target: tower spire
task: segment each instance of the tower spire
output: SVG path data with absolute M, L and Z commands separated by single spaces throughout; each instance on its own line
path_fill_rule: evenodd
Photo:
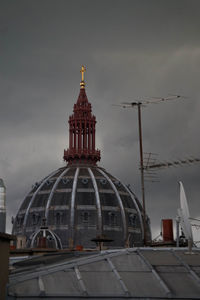
M 84 75 L 84 74 L 86 70 L 86 68 L 82 65 L 80 72 L 81 72 L 81 79 L 82 79 L 80 83 L 81 89 L 84 89 L 85 88 Z
M 97 149 L 95 149 L 95 133 L 96 117 L 92 113 L 92 109 L 91 105 L 88 100 L 85 90 L 84 74 L 86 69 L 83 65 L 80 70 L 81 74 L 80 92 L 77 101 L 74 105 L 73 114 L 69 118 L 69 148 L 66 150 L 64 150 L 64 157 L 63 155 L 64 160 L 68 162 L 68 164 L 77 163 L 89 163 L 96 164 L 97 161 L 100 161 L 100 151 Z

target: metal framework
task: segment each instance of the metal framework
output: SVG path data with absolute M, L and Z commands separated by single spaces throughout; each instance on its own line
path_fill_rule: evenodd
M 36 190 L 33 195 L 30 201 L 25 214 L 23 223 L 23 227 L 25 230 L 26 225 L 29 212 L 30 209 L 33 203 L 35 198 L 38 193 L 50 178 L 55 175 L 58 171 L 59 170 L 57 170 L 53 172 L 45 179 L 43 181 Z
M 118 191 L 115 186 L 111 179 L 109 178 L 107 174 L 100 169 L 98 169 L 101 174 L 105 177 L 110 184 L 115 193 L 115 194 L 117 198 L 120 209 L 123 222 L 123 229 L 124 235 L 124 239 L 126 242 L 128 233 L 127 230 L 127 225 L 125 211 L 121 198 Z
M 10 282 L 8 286 L 8 290 L 15 288 L 15 286 L 19 284 L 21 290 L 24 282 L 29 282 L 36 279 L 40 293 L 44 298 L 55 297 L 59 298 L 62 297 L 70 298 L 74 295 L 67 294 L 63 295 L 58 294 L 58 291 L 53 294 L 48 295 L 46 283 L 45 285 L 43 276 L 51 276 L 55 273 L 62 271 L 66 272 L 69 271 L 74 273 L 80 288 L 80 291 L 77 297 L 82 297 L 86 298 L 99 297 L 107 298 L 108 295 L 101 290 L 101 294 L 90 292 L 88 286 L 89 283 L 87 277 L 83 276 L 83 272 L 82 266 L 91 266 L 89 265 L 98 266 L 102 261 L 102 264 L 107 263 L 108 267 L 103 267 L 105 271 L 103 272 L 109 272 L 109 268 L 114 274 L 117 282 L 122 291 L 121 297 L 124 298 L 129 297 L 138 299 L 138 297 L 144 299 L 156 298 L 163 299 L 170 298 L 179 299 L 184 297 L 173 290 L 169 286 L 162 278 L 161 274 L 156 269 L 151 261 L 147 258 L 148 256 L 156 253 L 157 261 L 161 263 L 156 266 L 162 265 L 162 261 L 164 262 L 166 267 L 173 268 L 173 265 L 167 265 L 164 255 L 168 256 L 170 252 L 176 259 L 178 264 L 175 264 L 175 266 L 183 265 L 191 275 L 191 283 L 199 285 L 200 278 L 191 268 L 185 260 L 180 257 L 179 253 L 184 253 L 186 249 L 164 248 L 160 249 L 154 248 L 129 248 L 127 249 L 103 251 L 97 254 L 80 258 L 73 258 L 70 260 L 55 263 L 55 260 L 52 265 L 42 266 L 27 270 L 26 268 L 20 272 L 10 275 Z M 133 264 L 131 267 L 132 271 L 128 271 L 130 281 L 133 273 L 135 277 L 138 274 L 145 274 L 149 276 L 148 274 L 151 273 L 155 279 L 155 287 L 160 287 L 160 291 L 156 297 L 153 291 L 149 285 L 149 294 L 147 298 L 138 294 L 138 289 L 134 290 L 127 286 L 127 278 L 123 276 L 123 272 L 118 269 L 122 259 L 125 259 L 123 264 L 126 264 L 130 261 L 123 258 L 126 254 L 130 256 L 134 255 L 134 257 L 140 266 L 140 271 Z M 199 249 L 193 249 L 196 257 L 196 265 L 199 269 L 200 264 L 198 257 L 200 253 Z M 189 299 L 193 298 L 193 289 L 191 285 L 190 293 L 183 299 Z M 176 271 L 176 267 L 172 274 L 176 274 L 177 278 L 181 275 L 180 270 Z M 168 269 L 165 270 L 167 276 L 170 277 Z M 116 297 L 117 295 L 109 294 L 110 297 Z M 164 260 L 160 260 L 160 253 Z M 95 267 L 96 273 L 99 269 Z M 183 281 L 181 285 L 185 285 Z M 25 293 L 22 297 L 26 297 Z M 118 261 L 118 264 L 113 263 Z M 30 297 L 35 297 L 34 294 Z M 141 266 L 144 265 L 145 269 Z
M 58 184 L 63 176 L 67 173 L 69 169 L 68 168 L 64 170 L 58 177 L 54 184 L 48 199 L 47 202 L 45 212 L 45 217 L 48 225 L 49 206 L 50 208 L 51 201 L 53 197 L 55 191 L 58 185 Z
M 98 219 L 97 226 L 98 230 L 97 230 L 99 235 L 103 234 L 102 233 L 102 220 L 101 205 L 100 200 L 99 193 L 95 177 L 91 169 L 92 168 L 88 168 L 88 171 L 90 175 L 92 182 L 95 192 L 96 203 L 97 209 L 97 213 Z
M 75 207 L 75 200 L 77 184 L 79 171 L 79 168 L 77 168 L 76 171 L 74 178 L 72 190 L 71 199 L 71 206 L 70 217 L 70 221 L 71 237 L 73 241 L 74 235 L 74 223 Z

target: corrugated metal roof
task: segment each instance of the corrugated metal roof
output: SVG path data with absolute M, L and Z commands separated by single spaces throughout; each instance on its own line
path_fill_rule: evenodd
M 129 248 L 112 251 L 104 251 L 90 255 L 80 257 L 68 256 L 64 255 L 57 260 L 55 256 L 49 257 L 48 261 L 45 266 L 44 257 L 37 258 L 37 262 L 35 265 L 32 258 L 30 265 L 27 259 L 24 263 L 16 265 L 16 269 L 12 271 L 8 288 L 8 299 L 26 299 L 35 298 L 40 299 L 40 297 L 48 299 L 69 298 L 91 298 L 93 299 L 101 297 L 105 299 L 110 298 L 157 299 L 200 299 L 200 249 L 193 249 L 193 253 L 187 253 L 187 249 L 183 248 Z

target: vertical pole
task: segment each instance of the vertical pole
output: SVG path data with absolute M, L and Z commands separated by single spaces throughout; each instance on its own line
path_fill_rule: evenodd
M 179 225 L 180 221 L 178 216 L 177 215 L 176 222 L 176 247 L 179 247 Z
M 146 245 L 146 217 L 145 200 L 145 195 L 144 178 L 144 174 L 143 157 L 143 152 L 142 137 L 142 133 L 141 116 L 141 103 L 139 102 L 137 103 L 138 109 L 138 118 L 139 134 L 140 158 L 140 162 L 141 180 L 141 185 L 142 195 L 143 213 L 143 218 L 144 236 L 144 245 Z

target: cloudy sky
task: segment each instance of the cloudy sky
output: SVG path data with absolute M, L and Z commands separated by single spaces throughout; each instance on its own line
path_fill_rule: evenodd
M 62 160 L 63 149 L 68 147 L 68 117 L 79 94 L 80 68 L 82 64 L 86 66 L 86 91 L 97 119 L 97 146 L 102 152 L 101 165 L 124 182 L 131 185 L 137 195 L 141 198 L 140 185 L 137 111 L 133 109 L 124 109 L 111 105 L 126 101 L 142 100 L 146 97 L 166 97 L 171 93 L 183 95 L 189 97 L 154 105 L 148 105 L 142 109 L 142 119 L 144 152 L 158 153 L 157 159 L 161 161 L 170 161 L 192 157 L 200 157 L 199 123 L 200 105 L 199 101 L 200 91 L 200 1 L 196 0 L 128 0 L 124 1 L 70 0 L 1 0 L 0 5 L 0 175 L 7 185 L 7 232 L 11 230 L 10 218 L 15 215 L 20 204 L 33 184 L 64 164 Z M 178 180 L 183 180 L 192 217 L 200 217 L 199 197 L 200 193 L 200 164 L 188 166 L 173 168 L 157 171 L 159 183 L 146 183 L 146 199 L 147 211 L 151 219 L 153 238 L 159 232 L 160 218 L 175 218 L 179 200 Z M 200 229 L 196 236 L 200 239 Z

